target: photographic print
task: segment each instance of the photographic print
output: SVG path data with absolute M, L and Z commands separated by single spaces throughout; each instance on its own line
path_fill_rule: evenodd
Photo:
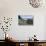
M 21 25 L 33 25 L 33 16 L 31 15 L 18 15 L 18 24 Z

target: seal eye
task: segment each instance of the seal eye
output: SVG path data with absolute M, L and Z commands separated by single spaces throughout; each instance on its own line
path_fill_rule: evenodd
M 41 3 L 41 0 L 29 0 L 29 3 L 32 7 L 37 8 L 41 5 L 42 1 Z

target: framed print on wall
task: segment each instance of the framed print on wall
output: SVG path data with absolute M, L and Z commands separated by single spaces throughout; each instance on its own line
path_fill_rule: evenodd
M 18 25 L 33 25 L 33 16 L 31 15 L 18 15 Z

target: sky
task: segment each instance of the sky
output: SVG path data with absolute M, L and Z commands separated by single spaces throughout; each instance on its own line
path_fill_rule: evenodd
M 22 16 L 21 17 L 21 18 L 26 19 L 33 19 L 33 16 L 31 15 L 24 15 Z

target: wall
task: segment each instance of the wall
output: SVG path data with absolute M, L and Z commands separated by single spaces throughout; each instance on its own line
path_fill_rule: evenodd
M 35 34 L 36 34 L 38 39 L 41 40 L 45 39 L 44 38 L 44 21 L 45 23 L 44 19 L 45 21 L 45 16 L 43 15 L 46 15 L 46 8 L 41 7 L 39 8 L 32 8 L 30 5 L 28 0 L 0 0 L 0 16 L 3 16 L 1 17 L 5 16 L 8 17 L 6 16 L 11 17 L 13 17 L 13 20 L 12 25 L 10 31 L 7 32 L 10 33 L 11 36 L 12 34 L 11 38 L 13 35 L 14 39 L 16 39 L 14 38 L 21 40 L 26 40 L 30 37 L 31 37 Z M 34 25 L 32 26 L 19 26 L 18 23 L 18 15 L 33 15 L 34 17 Z M 0 38 L 1 39 L 2 39 L 2 35 Z
M 32 37 L 35 33 L 36 34 L 38 39 L 41 40 L 45 39 L 44 38 L 44 16 L 41 16 L 37 15 L 35 16 L 34 17 L 34 25 L 28 26 L 20 26 L 18 25 L 18 21 L 17 16 L 15 17 L 13 23 L 14 21 L 13 25 L 12 26 L 12 30 L 11 28 L 12 32 L 10 32 L 14 34 L 11 34 L 14 36 L 15 35 L 16 38 L 20 40 L 24 40 L 25 39 L 26 40 L 30 38 L 28 37 Z M 15 20 L 16 22 L 14 22 Z M 16 20 L 15 19 L 16 17 Z M 15 32 L 13 32 L 13 31 L 14 31 Z
M 44 22 L 45 20 L 44 27 L 44 39 L 46 39 L 46 17 L 45 15 L 45 19 Z

